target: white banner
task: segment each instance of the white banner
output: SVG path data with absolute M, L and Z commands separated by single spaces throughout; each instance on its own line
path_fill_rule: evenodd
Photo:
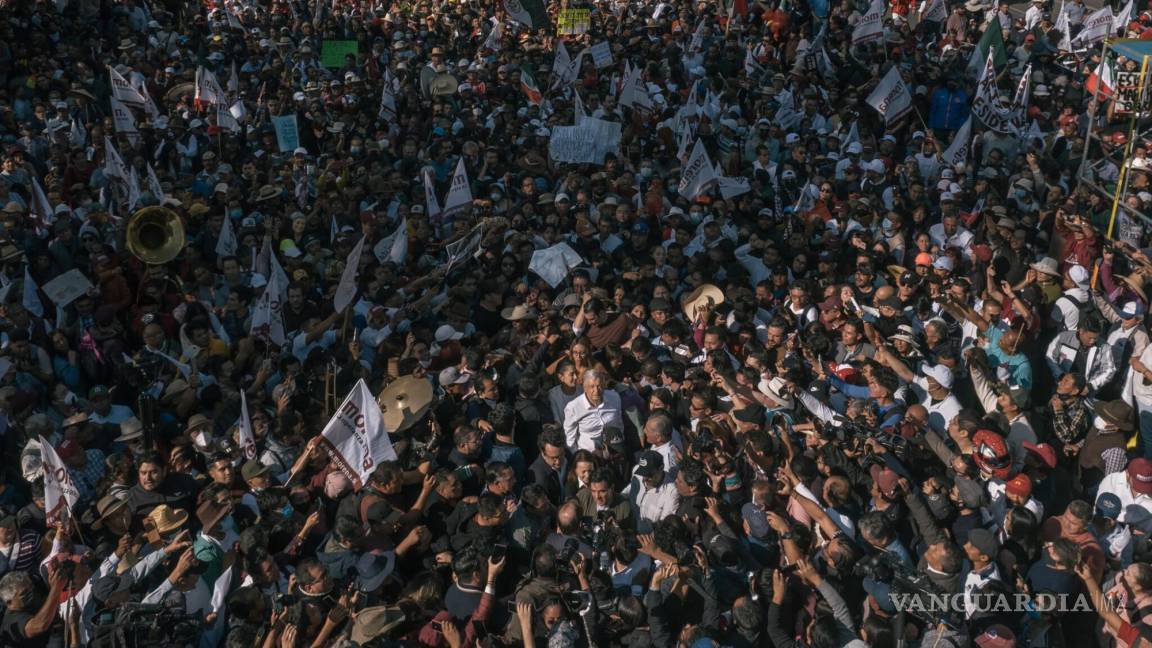
M 51 527 L 58 521 L 65 521 L 70 518 L 71 510 L 79 500 L 79 493 L 65 465 L 53 447 L 42 435 L 39 439 L 41 447 L 41 453 L 44 481 L 44 505 L 47 523 Z
M 138 136 L 138 132 L 135 119 L 128 107 L 114 97 L 109 98 L 114 120 L 114 127 L 116 132 L 127 136 L 133 143 Z
M 401 223 L 392 234 L 383 238 L 374 246 L 373 251 L 377 259 L 381 263 L 391 262 L 401 266 L 407 258 L 408 244 L 408 236 L 406 219 L 402 219 Z
M 718 187 L 724 200 L 727 200 L 751 191 L 750 184 L 747 178 L 743 177 L 730 177 L 717 175 Z
M 250 418 L 244 390 L 240 388 L 241 406 L 240 418 L 238 422 L 238 430 L 239 444 L 244 454 L 246 460 L 252 460 L 256 458 L 257 450 L 255 438 Z
M 328 450 L 332 463 L 351 480 L 355 490 L 360 490 L 380 462 L 393 460 L 397 458 L 384 427 L 382 412 L 375 397 L 362 379 L 359 380 L 321 433 L 321 442 Z
M 603 164 L 607 153 L 618 153 L 621 139 L 621 124 L 589 117 L 581 118 L 578 126 L 558 126 L 553 128 L 549 142 L 549 157 L 554 161 L 564 163 Z
M 682 172 L 678 190 L 679 194 L 688 200 L 692 200 L 705 191 L 717 179 L 713 165 L 701 140 L 697 139 L 687 164 Z
M 426 171 L 423 175 L 426 203 L 426 213 L 429 220 L 438 218 L 442 212 L 436 196 L 434 183 L 430 171 Z
M 349 255 L 339 283 L 333 297 L 335 311 L 341 312 L 351 305 L 356 295 L 358 268 L 363 250 L 365 240 L 362 236 Z
M 202 67 L 198 67 L 196 72 L 195 81 L 195 93 L 194 100 L 202 104 L 229 104 L 227 96 L 213 72 Z
M 238 241 L 231 221 L 231 217 L 225 214 L 221 230 L 215 248 L 215 252 L 218 257 L 228 257 L 235 256 L 238 246 Z
M 444 215 L 448 216 L 469 207 L 473 200 L 463 156 L 459 160 L 452 178 L 451 185 L 443 207 Z
M 1003 109 L 996 81 L 996 74 L 993 61 L 993 56 L 990 51 L 985 66 L 977 86 L 977 92 L 972 104 L 971 114 L 978 118 L 983 125 L 989 129 L 1001 133 L 1008 133 L 1012 132 L 1011 114 Z
M 1113 29 L 1112 33 L 1121 32 L 1122 36 L 1126 34 L 1128 25 L 1131 20 L 1133 14 L 1134 4 L 1133 0 L 1129 0 L 1126 4 L 1116 16 L 1113 21 Z
M 877 110 L 884 119 L 887 125 L 899 119 L 912 110 L 912 98 L 907 86 L 899 74 L 897 66 L 893 65 L 880 83 L 867 98 L 867 103 Z
M 944 0 L 928 0 L 926 3 L 921 5 L 920 16 L 920 20 L 941 23 L 946 21 L 948 17 L 948 11 L 946 6 Z
M 1079 47 L 1086 47 L 1103 40 L 1113 31 L 1114 19 L 1110 6 L 1105 6 L 1084 18 L 1082 29 L 1072 41 Z
M 105 136 L 104 140 L 105 148 L 104 176 L 112 178 L 117 178 L 126 182 L 130 180 L 130 174 L 128 169 L 109 137 Z
M 873 0 L 867 12 L 859 19 L 854 27 L 852 37 L 852 45 L 855 46 L 882 39 L 884 34 L 883 21 L 884 17 L 887 12 L 887 3 L 882 0 Z

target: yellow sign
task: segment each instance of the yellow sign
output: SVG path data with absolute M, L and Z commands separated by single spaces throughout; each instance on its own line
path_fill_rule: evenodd
M 590 9 L 564 9 L 558 12 L 557 23 L 557 31 L 558 35 L 581 35 L 587 32 L 590 26 Z

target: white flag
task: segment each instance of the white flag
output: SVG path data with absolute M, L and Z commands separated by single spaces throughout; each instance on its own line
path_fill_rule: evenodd
M 1114 26 L 1114 19 L 1110 6 L 1105 6 L 1084 18 L 1082 29 L 1072 41 L 1079 47 L 1086 47 L 1103 40 L 1109 36 Z
M 278 347 L 283 347 L 287 342 L 282 315 L 282 301 L 286 286 L 282 284 L 276 272 L 270 271 L 268 282 L 263 292 L 258 299 L 253 310 L 250 328 L 250 334 L 255 337 L 264 337 Z M 275 264 L 275 257 L 270 260 Z
M 503 36 L 503 28 L 502 24 L 495 16 L 490 19 L 492 27 L 482 47 L 484 49 L 494 52 L 498 52 L 501 48 Z
M 243 389 L 240 390 L 241 404 L 241 409 L 240 418 L 238 422 L 239 440 L 239 444 L 247 460 L 252 460 L 256 458 L 257 452 L 255 437 L 252 426 L 245 394 Z
M 127 167 L 113 145 L 112 140 L 107 136 L 105 136 L 105 154 L 104 175 L 110 178 L 117 178 L 126 182 L 131 178 Z
M 223 104 L 217 104 L 216 125 L 220 128 L 227 130 L 232 133 L 240 133 L 242 130 L 241 126 L 237 120 L 232 114 L 230 110 Z
M 234 100 L 239 94 L 239 77 L 235 61 L 234 59 L 231 64 L 231 70 L 228 82 L 228 96 Z
M 228 111 L 232 118 L 239 123 L 244 123 L 247 119 L 247 112 L 243 101 L 237 100 L 229 107 Z
M 38 293 L 38 287 L 30 274 L 27 266 L 24 267 L 24 280 L 23 287 L 22 304 L 25 309 L 38 317 L 43 317 L 44 313 L 44 309 Z
M 689 47 L 689 52 L 700 52 L 703 48 L 705 19 L 701 19 L 698 23 L 692 35 Z
M 425 191 L 426 207 L 426 212 L 427 216 L 430 220 L 434 220 L 440 216 L 442 211 L 439 205 L 436 194 L 431 172 L 426 170 L 423 176 L 423 182 Z
M 379 462 L 395 460 L 397 457 L 385 430 L 382 411 L 375 397 L 361 378 L 355 385 L 321 433 L 321 442 L 327 449 L 332 463 L 349 478 L 355 490 L 359 490 L 367 481 Z
M 228 103 L 226 94 L 221 87 L 214 73 L 209 70 L 198 66 L 195 77 L 195 93 L 194 100 L 201 105 Z
M 1128 25 L 1131 20 L 1133 13 L 1133 0 L 1129 0 L 1121 10 L 1115 17 L 1113 23 L 1113 29 L 1112 33 L 1120 32 L 1126 34 Z
M 1027 109 L 1030 101 L 1032 69 L 1030 63 L 1025 69 L 1016 89 L 1012 103 L 1008 109 L 1007 114 L 1014 132 L 1022 135 L 1025 131 L 1025 121 L 1027 117 Z
M 115 131 L 121 134 L 125 134 L 132 143 L 139 137 L 135 119 L 128 107 L 119 101 L 114 97 L 110 97 L 109 99 L 113 116 Z
M 351 304 L 356 296 L 358 269 L 364 245 L 364 237 L 362 236 L 349 255 L 339 283 L 333 298 L 334 307 L 337 312 L 342 312 Z
M 849 145 L 860 142 L 860 138 L 858 128 L 858 120 L 854 120 L 851 125 L 848 133 L 841 144 L 840 151 L 840 155 L 844 155 Z
M 452 178 L 450 189 L 446 197 L 443 209 L 445 216 L 449 216 L 470 206 L 473 200 L 463 156 L 459 160 Z
M 108 65 L 112 92 L 111 98 L 130 105 L 138 107 L 143 107 L 145 103 L 144 97 L 118 72 L 112 67 Z
M 373 252 L 380 263 L 391 262 L 401 266 L 406 260 L 408 247 L 408 236 L 406 219 L 402 219 L 396 230 L 390 235 L 381 239 L 373 248 Z
M 1061 8 L 1054 26 L 1054 28 L 1060 35 L 1060 39 L 1057 45 L 1057 50 L 1064 52 L 1071 52 L 1072 48 L 1070 35 L 1071 27 L 1069 17 L 1063 2 Z
M 129 177 L 125 184 L 128 192 L 127 201 L 127 208 L 130 212 L 135 210 L 141 199 L 141 194 L 138 175 L 134 167 L 129 167 Z
M 971 114 L 977 118 L 986 128 L 1001 133 L 1011 133 L 1012 126 L 1009 113 L 1003 108 L 996 80 L 996 74 L 994 65 L 993 52 L 989 50 L 984 69 L 978 82 L 976 95 L 972 103 Z
M 55 217 L 54 211 L 41 186 L 35 176 L 31 176 L 32 188 L 32 199 L 29 206 L 31 213 L 37 216 L 42 226 L 50 225 L 54 221 Z
M 146 164 L 147 176 L 147 182 L 149 191 L 153 196 L 157 203 L 162 203 L 165 197 L 165 193 L 159 180 L 150 164 Z
M 57 521 L 65 521 L 71 518 L 71 510 L 79 500 L 79 492 L 75 485 L 67 468 L 51 444 L 42 435 L 39 439 L 41 447 L 41 454 L 44 482 L 44 506 L 47 522 L 49 526 L 55 525 Z
M 970 116 L 955 134 L 951 143 L 948 148 L 943 154 L 943 163 L 954 167 L 966 162 L 969 155 L 972 140 L 971 133 L 972 117 Z
M 552 79 L 551 88 L 554 89 L 570 83 L 575 80 L 575 75 L 571 75 L 572 69 L 572 60 L 568 51 L 562 41 L 558 41 L 556 52 L 552 69 Z
M 687 165 L 682 172 L 678 190 L 679 194 L 688 200 L 692 200 L 706 191 L 709 186 L 717 179 L 713 165 L 701 139 L 697 139 Z
M 221 230 L 215 248 L 215 252 L 218 258 L 235 256 L 238 246 L 238 242 L 231 221 L 231 217 L 225 214 Z
M 884 34 L 883 20 L 887 10 L 887 3 L 882 0 L 873 0 L 868 10 L 858 21 L 853 29 L 852 40 L 852 45 L 855 46 L 882 39 Z
M 588 116 L 586 109 L 578 91 L 573 90 L 574 100 L 574 125 L 579 126 Z
M 944 0 L 928 0 L 926 3 L 921 5 L 920 12 L 920 19 L 924 21 L 930 21 L 940 23 L 946 22 L 948 15 L 948 11 L 946 6 Z
M 743 177 L 730 177 L 717 174 L 718 187 L 724 200 L 727 200 L 751 191 L 750 184 L 747 178 Z
M 70 145 L 74 148 L 83 148 L 87 142 L 87 136 L 85 130 L 75 118 L 72 118 L 69 140 Z
M 379 110 L 378 111 L 378 118 L 390 124 L 395 124 L 397 116 L 397 109 L 395 93 L 391 82 L 386 78 L 383 84 Z
M 1033 119 L 1023 137 L 1027 145 L 1033 145 L 1037 139 L 1039 141 L 1041 150 L 1044 146 L 1046 141 L 1045 135 L 1039 126 L 1037 120 Z
M 867 103 L 877 110 L 884 119 L 886 125 L 899 119 L 912 110 L 912 97 L 906 85 L 898 71 L 897 66 L 893 65 L 880 83 L 867 98 Z
M 620 107 L 634 107 L 639 106 L 650 110 L 653 106 L 652 101 L 648 93 L 647 87 L 642 78 L 642 70 L 638 67 L 632 67 L 625 76 L 624 82 L 622 86 L 619 102 Z

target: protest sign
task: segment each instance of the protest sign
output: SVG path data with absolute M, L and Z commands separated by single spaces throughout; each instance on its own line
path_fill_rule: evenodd
M 52 526 L 58 521 L 67 520 L 72 509 L 79 499 L 79 493 L 66 467 L 54 448 L 42 435 L 39 439 L 41 447 L 42 466 L 44 478 L 44 509 L 47 523 Z
M 65 307 L 78 298 L 92 289 L 93 285 L 80 269 L 73 269 L 56 277 L 44 285 L 42 289 L 45 294 L 56 306 Z
M 299 147 L 299 136 L 297 124 L 297 120 L 295 115 L 288 115 L 284 116 L 273 116 L 271 119 L 276 134 L 278 146 L 281 152 L 292 152 Z
M 340 68 L 345 66 L 345 57 L 350 54 L 354 56 L 358 56 L 358 41 L 352 40 L 326 40 L 322 43 L 321 54 L 321 62 L 324 67 L 329 68 Z
M 581 35 L 587 32 L 590 26 L 590 9 L 561 9 L 557 15 L 557 33 L 560 35 Z
M 613 59 L 610 47 L 608 41 L 603 41 L 594 45 L 590 48 L 590 52 L 593 58 L 594 63 L 597 69 L 601 69 L 612 65 Z
M 581 120 L 579 126 L 559 126 L 552 129 L 549 145 L 549 156 L 554 161 L 568 163 L 603 164 L 606 156 L 619 151 L 621 135 L 621 124 L 588 117 Z

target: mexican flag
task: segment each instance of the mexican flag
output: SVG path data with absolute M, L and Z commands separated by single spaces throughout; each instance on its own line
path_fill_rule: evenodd
M 969 65 L 969 71 L 975 76 L 979 75 L 986 62 L 989 51 L 993 51 L 993 62 L 997 68 L 1007 63 L 1007 53 L 999 21 L 993 19 L 985 28 L 984 32 L 973 53 Z
M 543 96 L 535 80 L 526 67 L 521 67 L 521 88 L 527 97 L 530 103 L 538 106 L 542 104 Z
M 1114 62 L 1102 58 L 1096 69 L 1089 75 L 1085 83 L 1085 89 L 1100 98 L 1112 95 L 1114 90 L 1114 73 L 1113 66 Z
M 504 0 L 503 4 L 508 17 L 516 21 L 533 28 L 540 28 L 549 24 L 548 16 L 544 5 L 543 0 Z

